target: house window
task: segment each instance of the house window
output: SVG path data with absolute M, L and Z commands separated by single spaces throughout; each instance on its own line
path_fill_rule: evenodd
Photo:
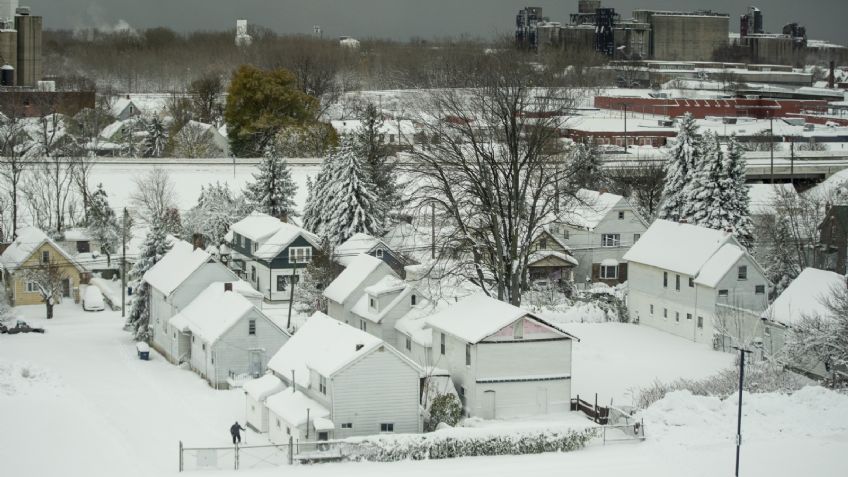
M 692 319 L 692 315 L 691 313 L 687 313 L 686 316 L 687 320 L 691 320 Z
M 252 252 L 255 254 L 258 249 L 258 244 L 255 242 L 253 242 L 252 245 Z
M 286 429 L 286 433 L 287 435 L 291 435 L 291 431 L 290 427 L 287 426 Z
M 694 287 L 694 277 L 689 277 L 688 280 L 689 287 Z
M 742 265 L 738 267 L 738 280 L 747 280 L 747 266 L 743 265 Z
M 466 344 L 465 351 L 465 362 L 466 366 L 470 366 L 471 364 L 471 346 L 470 344 Z
M 256 321 L 255 319 L 251 319 L 250 321 L 249 319 L 249 329 L 248 331 L 249 335 L 256 335 Z
M 278 275 L 276 278 L 276 289 L 278 292 L 287 290 L 286 289 L 286 283 L 285 276 L 283 275 Z
M 625 217 L 625 212 L 623 211 L 619 211 L 618 214 L 618 218 L 619 220 L 623 220 Z
M 668 312 L 667 308 L 664 308 L 663 311 L 663 318 L 666 319 L 668 315 L 667 310 Z
M 416 305 L 417 298 L 415 294 L 412 294 L 411 297 L 411 305 L 414 306 Z
M 666 288 L 668 287 L 668 274 L 667 272 L 663 272 L 663 287 Z
M 654 313 L 654 306 L 652 303 L 650 306 L 650 314 L 653 315 Z
M 602 234 L 602 247 L 615 247 L 620 246 L 620 234 Z
M 50 260 L 50 252 L 45 250 L 46 251 L 42 251 L 41 258 L 41 262 L 44 263 L 48 263 Z
M 728 297 L 728 290 L 726 289 L 721 289 L 719 290 L 718 291 L 718 296 L 721 297 Z
M 307 263 L 311 261 L 312 255 L 312 247 L 289 247 L 289 263 Z
M 465 401 L 465 388 L 462 386 L 460 386 L 459 391 L 459 397 L 461 402 L 464 403 Z
M 195 341 L 195 337 L 193 334 L 191 338 L 192 343 L 196 342 Z
M 697 319 L 697 328 L 703 328 L 703 318 L 702 316 L 698 316 Z
M 372 297 L 369 297 L 369 303 L 370 307 L 376 310 L 377 308 L 376 300 Z
M 679 291 L 680 291 L 681 287 L 681 284 L 680 275 L 676 275 L 675 286 L 676 290 Z
M 600 279 L 616 279 L 617 277 L 618 265 L 600 265 Z
M 251 281 L 256 281 L 256 270 L 255 266 L 252 265 L 251 268 Z
M 383 249 L 382 249 L 379 248 L 375 250 L 375 257 L 378 258 L 383 258 L 384 253 Z
M 407 336 L 406 338 L 405 336 L 405 346 L 406 350 L 411 351 L 411 338 Z
M 755 288 L 755 294 L 760 295 L 765 294 L 765 285 L 756 285 Z
M 547 240 L 546 238 L 542 238 L 539 242 L 539 249 L 542 250 L 547 250 Z
M 513 338 L 516 340 L 522 340 L 523 338 L 524 325 L 524 321 L 522 320 L 518 320 L 513 326 Z
M 638 234 L 633 234 L 633 242 L 635 243 L 641 238 L 641 234 L 636 233 Z
M 353 427 L 352 423 L 342 423 L 341 425 L 341 429 L 352 429 Z
M 319 392 L 322 394 L 326 395 L 327 393 L 327 387 L 326 378 L 323 376 L 319 376 Z
M 39 291 L 38 289 L 38 285 L 34 282 L 27 282 L 26 285 L 26 291 L 30 293 L 35 293 Z
M 367 324 L 365 320 L 361 318 L 360 323 L 360 329 L 363 331 L 367 331 Z
M 675 321 L 679 323 L 680 319 L 680 314 L 679 312 L 675 312 Z
M 446 338 L 444 333 L 440 333 L 440 353 L 441 355 L 445 355 L 446 347 Z
M 394 432 L 394 427 L 393 423 L 381 423 L 380 426 L 380 432 L 383 433 L 390 433 Z
M 206 349 L 206 345 L 204 342 L 202 345 L 202 350 L 205 351 Z

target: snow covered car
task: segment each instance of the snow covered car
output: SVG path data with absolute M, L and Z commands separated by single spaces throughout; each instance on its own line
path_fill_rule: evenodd
M 82 303 L 82 306 L 85 311 L 103 311 L 105 308 L 104 298 L 100 289 L 95 286 L 88 286 L 85 291 Z

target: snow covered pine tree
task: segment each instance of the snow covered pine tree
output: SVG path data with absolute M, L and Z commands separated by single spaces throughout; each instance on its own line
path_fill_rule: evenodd
M 133 332 L 136 340 L 146 341 L 150 338 L 149 325 L 149 286 L 143 280 L 144 274 L 158 262 L 170 249 L 164 227 L 160 223 L 155 223 L 146 238 L 141 255 L 130 273 L 130 282 L 135 285 L 131 308 L 125 328 Z
M 253 174 L 254 182 L 248 184 L 244 194 L 249 204 L 253 206 L 260 211 L 285 221 L 289 218 L 298 215 L 295 209 L 294 197 L 297 191 L 297 186 L 293 180 L 287 162 L 278 155 L 273 147 L 268 147 L 266 151 L 263 160 L 260 164 L 258 174 Z
M 107 267 L 111 267 L 111 256 L 115 251 L 116 246 L 119 239 L 120 229 L 115 212 L 109 205 L 107 194 L 103 188 L 102 184 L 98 184 L 97 188 L 91 196 L 88 204 L 87 219 L 87 226 L 89 233 L 94 240 L 100 244 L 100 251 L 107 256 Z
M 665 162 L 665 182 L 662 197 L 662 202 L 659 213 L 659 218 L 678 222 L 683 216 L 683 212 L 687 199 L 683 194 L 685 186 L 690 182 L 691 178 L 702 159 L 702 141 L 698 134 L 698 127 L 690 113 L 686 113 L 680 120 L 677 137 Z

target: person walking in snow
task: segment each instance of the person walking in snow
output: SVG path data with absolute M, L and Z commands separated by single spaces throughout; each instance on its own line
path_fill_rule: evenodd
M 230 428 L 230 432 L 233 440 L 233 444 L 240 444 L 241 440 L 240 431 L 246 431 L 246 429 L 240 426 L 237 420 Z

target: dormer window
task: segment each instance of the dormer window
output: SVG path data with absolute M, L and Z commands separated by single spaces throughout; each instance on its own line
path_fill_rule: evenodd
M 416 295 L 414 294 L 412 294 L 411 297 L 411 305 L 414 306 L 416 305 L 417 299 Z
M 376 258 L 380 258 L 382 259 L 384 254 L 384 250 L 380 248 L 379 248 L 375 250 L 375 256 Z
M 541 238 L 539 242 L 539 249 L 542 250 L 547 250 L 547 239 L 545 238 Z
M 369 297 L 369 305 L 372 309 L 377 310 L 378 308 L 378 303 L 376 299 L 374 297 L 370 296 Z
M 41 256 L 41 262 L 44 263 L 49 263 L 50 259 L 50 252 L 45 250 L 46 251 L 42 251 Z

